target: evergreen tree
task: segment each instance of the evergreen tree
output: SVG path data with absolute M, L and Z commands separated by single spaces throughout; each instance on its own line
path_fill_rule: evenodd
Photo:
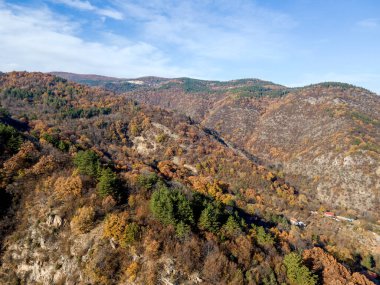
M 170 190 L 165 187 L 161 187 L 161 188 L 155 191 L 152 195 L 150 202 L 150 207 L 153 214 L 156 218 L 162 222 L 167 225 L 171 224 L 175 224 L 176 222 L 174 211 L 174 204 L 170 196 Z
M 175 208 L 176 218 L 179 221 L 181 221 L 187 224 L 193 224 L 194 222 L 194 216 L 191 204 L 189 200 L 181 193 L 179 191 L 175 191 L 173 194 L 173 200 Z
M 94 151 L 90 150 L 85 150 L 87 151 L 79 151 L 75 157 L 74 159 L 74 163 L 76 167 L 77 167 L 81 174 L 88 175 L 92 177 L 96 177 L 99 175 L 100 169 L 100 161 L 98 156 Z
M 256 239 L 258 244 L 262 246 L 271 245 L 275 244 L 274 243 L 274 240 L 271 234 L 266 232 L 264 228 L 265 227 L 260 226 L 258 227 L 257 228 L 257 232 Z
M 150 173 L 148 174 L 142 174 L 138 177 L 137 181 L 140 186 L 148 190 L 154 189 L 153 188 L 159 180 L 159 178 L 157 174 L 155 173 Z
M 19 149 L 22 143 L 22 138 L 19 134 L 15 134 L 10 137 L 6 145 L 10 150 L 12 153 L 16 153 Z
M 191 230 L 190 226 L 186 224 L 182 221 L 176 225 L 176 233 L 178 237 L 183 238 L 189 235 L 189 234 Z
M 70 144 L 64 141 L 60 140 L 57 146 L 58 148 L 59 149 L 64 152 L 67 152 L 69 150 Z
M 115 195 L 117 191 L 118 181 L 116 174 L 111 170 L 111 169 L 107 168 L 101 170 L 101 175 L 99 179 L 99 183 L 97 184 L 98 192 L 101 197 L 105 197 L 109 195 Z
M 229 216 L 226 223 L 224 224 L 223 229 L 226 234 L 231 237 L 239 235 L 242 233 L 242 230 L 240 225 L 236 218 L 233 216 Z
M 199 227 L 204 230 L 206 230 L 215 233 L 219 230 L 221 226 L 222 212 L 222 211 L 218 205 L 214 205 L 213 203 L 209 203 L 206 207 L 202 212 L 199 221 Z
M 124 234 L 122 241 L 122 247 L 126 247 L 129 244 L 131 244 L 137 240 L 139 235 L 140 229 L 139 225 L 137 223 L 133 222 L 132 222 L 125 227 Z
M 169 190 L 166 186 L 162 186 L 155 191 L 152 195 L 150 202 L 150 207 L 152 212 L 155 217 L 162 222 L 167 225 L 171 224 L 177 227 L 181 223 L 179 230 L 181 231 L 186 228 L 190 225 L 194 223 L 194 216 L 191 204 L 189 200 L 178 190 Z
M 302 259 L 300 255 L 294 252 L 288 254 L 284 257 L 284 261 L 283 261 L 287 271 L 287 276 L 291 284 L 298 285 L 316 285 L 317 283 L 317 279 L 316 275 L 312 274 L 308 268 L 302 263 Z
M 22 143 L 22 137 L 18 131 L 14 128 L 10 126 L 0 123 L 0 153 L 4 152 L 6 150 L 11 152 L 12 153 L 16 153 L 19 149 Z

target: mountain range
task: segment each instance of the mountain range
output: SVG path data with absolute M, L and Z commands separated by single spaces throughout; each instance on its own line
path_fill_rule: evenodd
M 176 111 L 188 116 L 198 123 L 218 134 L 224 141 L 237 147 L 254 159 L 284 176 L 302 193 L 323 203 L 332 209 L 343 209 L 355 215 L 365 216 L 374 220 L 379 219 L 380 191 L 380 97 L 369 90 L 343 83 L 329 82 L 298 88 L 291 88 L 258 79 L 245 79 L 222 82 L 218 81 L 208 81 L 185 78 L 172 79 L 149 77 L 133 79 L 122 79 L 73 74 L 53 73 L 60 76 L 77 82 L 105 88 L 142 103 Z
M 297 88 L 292 88 L 257 79 L 245 79 L 222 82 L 182 78 L 147 77 L 128 79 L 67 73 L 9 72 L 0 75 L 0 284 L 272 284 L 376 284 L 380 270 L 380 224 L 379 220 L 380 158 L 380 97 L 365 89 L 347 84 L 329 82 Z

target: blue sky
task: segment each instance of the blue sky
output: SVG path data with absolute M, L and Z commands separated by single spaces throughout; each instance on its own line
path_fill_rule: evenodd
M 325 81 L 342 81 L 365 87 L 380 94 L 380 1 L 376 0 L 232 0 L 203 0 L 183 1 L 161 0 L 111 0 L 107 1 L 91 0 L 0 0 L 0 71 L 18 70 L 39 71 L 61 71 L 97 74 L 129 78 L 150 75 L 173 77 L 187 76 L 204 79 L 226 80 L 251 77 L 263 79 L 290 86 L 298 86 Z

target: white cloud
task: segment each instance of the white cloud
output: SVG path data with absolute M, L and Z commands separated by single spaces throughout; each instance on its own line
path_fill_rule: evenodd
M 168 59 L 155 47 L 145 42 L 131 41 L 122 37 L 108 34 L 108 39 L 119 39 L 102 42 L 84 40 L 74 34 L 78 24 L 58 16 L 47 9 L 34 10 L 21 7 L 0 5 L 0 44 L 1 48 L 0 59 L 0 71 L 18 70 L 39 71 L 46 72 L 56 70 L 83 73 L 95 73 L 113 76 L 130 77 L 149 75 L 175 76 L 192 73 L 191 70 L 186 70 L 170 65 Z
M 98 28 L 103 37 L 95 41 L 84 40 L 79 34 L 90 31 L 92 39 L 95 36 L 84 23 L 83 19 L 68 20 L 46 8 L 32 9 L 22 6 L 0 5 L 0 43 L 2 50 L 0 57 L 0 70 L 20 69 L 46 71 L 57 70 L 86 73 L 96 73 L 108 75 L 133 77 L 142 75 L 177 76 L 187 76 L 207 79 L 228 78 L 232 69 L 246 70 L 250 72 L 260 70 L 261 61 L 280 62 L 285 58 L 289 58 L 294 51 L 290 46 L 289 33 L 297 23 L 286 15 L 261 8 L 246 0 L 227 1 L 173 1 L 169 0 L 131 1 L 112 0 L 109 4 L 125 17 L 119 24 L 119 28 L 136 29 L 131 33 L 132 39 L 122 35 L 116 35 L 109 31 L 105 33 L 106 26 L 101 24 Z M 62 3 L 78 9 L 104 15 L 104 11 L 85 0 L 46 0 Z
M 113 9 L 107 8 L 100 8 L 93 5 L 88 1 L 76 0 L 55 0 L 55 2 L 64 4 L 73 8 L 80 9 L 78 10 L 90 11 L 99 15 L 115 19 L 116 20 L 122 20 L 124 17 L 122 13 Z
M 277 60 L 288 56 L 288 41 L 289 31 L 296 27 L 296 22 L 285 14 L 261 8 L 250 1 L 243 0 L 229 1 L 204 1 L 199 0 L 189 1 L 156 0 L 148 1 L 131 1 L 113 0 L 114 5 L 119 6 L 126 16 L 135 19 L 141 26 L 141 36 L 147 39 L 152 39 L 176 48 L 185 54 L 190 53 L 202 59 L 229 60 L 251 62 L 259 59 L 272 60 Z
M 373 29 L 380 27 L 380 23 L 379 19 L 371 18 L 367 19 L 364 19 L 358 22 L 357 21 L 357 26 L 362 27 L 360 28 Z

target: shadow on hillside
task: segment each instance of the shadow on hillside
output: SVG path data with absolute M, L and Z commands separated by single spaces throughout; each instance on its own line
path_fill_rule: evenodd
M 30 130 L 28 123 L 19 121 L 20 120 L 16 120 L 10 117 L 0 117 L 0 122 L 11 126 L 20 131 L 26 131 Z
M 3 250 L 3 240 L 6 235 L 9 231 L 12 226 L 12 215 L 10 210 L 12 205 L 13 199 L 12 195 L 8 193 L 3 189 L 0 189 L 0 257 L 1 257 Z M 0 266 L 1 264 L 1 258 L 0 260 Z

